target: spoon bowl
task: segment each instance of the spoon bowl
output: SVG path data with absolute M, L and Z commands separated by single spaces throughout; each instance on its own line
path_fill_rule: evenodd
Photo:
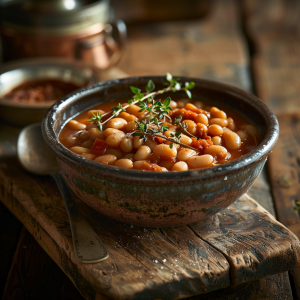
M 40 123 L 36 124 L 33 124 L 27 127 L 20 133 L 18 141 L 18 157 L 20 162 L 24 169 L 34 174 L 41 175 L 46 175 L 59 172 L 59 167 L 54 154 L 49 149 L 45 143 L 42 136 L 41 130 Z

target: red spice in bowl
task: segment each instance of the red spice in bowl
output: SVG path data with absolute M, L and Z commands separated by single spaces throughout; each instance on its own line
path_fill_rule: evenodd
M 50 79 L 41 79 L 39 80 L 34 80 L 26 82 L 16 87 L 9 92 L 4 97 L 9 99 L 15 102 L 24 102 L 37 103 L 57 100 L 66 95 L 82 87 L 83 86 L 75 85 L 74 83 L 66 82 L 60 80 Z

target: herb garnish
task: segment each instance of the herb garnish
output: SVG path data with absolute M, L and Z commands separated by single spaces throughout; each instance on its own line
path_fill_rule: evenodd
M 136 121 L 137 129 L 128 135 L 134 134 L 142 139 L 147 140 L 147 137 L 158 137 L 171 142 L 169 146 L 172 150 L 174 142 L 182 146 L 199 152 L 199 150 L 179 142 L 183 133 L 177 132 L 171 133 L 169 138 L 162 134 L 169 129 L 165 124 L 167 119 L 172 120 L 168 113 L 174 109 L 170 106 L 171 100 L 169 96 L 162 102 L 159 100 L 154 100 L 155 96 L 171 91 L 174 92 L 181 91 L 185 91 L 188 97 L 192 98 L 191 89 L 195 87 L 195 82 L 186 82 L 184 86 L 179 82 L 180 78 L 175 78 L 168 72 L 166 77 L 167 82 L 163 84 L 168 86 L 164 89 L 153 92 L 155 85 L 152 80 L 149 80 L 145 88 L 147 94 L 141 93 L 141 89 L 133 86 L 129 86 L 134 95 L 133 98 L 128 101 L 128 105 L 122 106 L 120 103 L 116 106 L 112 107 L 110 112 L 105 113 L 101 115 L 97 112 L 88 122 L 96 122 L 98 129 L 102 131 L 103 125 L 111 119 L 117 116 L 132 104 L 136 104 L 141 108 L 138 112 L 145 112 L 144 119 L 140 122 Z M 175 121 L 175 124 L 169 123 L 182 129 L 187 134 L 197 139 L 197 138 L 187 131 L 187 124 L 181 122 L 183 117 L 179 116 Z M 110 114 L 112 115 L 104 121 L 102 121 L 103 117 Z
M 98 111 L 95 116 L 94 112 L 93 114 L 92 112 L 93 117 L 86 121 L 89 122 L 94 122 L 96 123 L 99 130 L 102 131 L 102 125 L 101 121 L 102 119 L 102 115 L 98 114 L 100 113 Z

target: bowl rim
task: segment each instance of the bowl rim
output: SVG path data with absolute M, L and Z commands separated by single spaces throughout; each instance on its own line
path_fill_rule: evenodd
M 98 82 L 101 80 L 100 71 L 95 67 L 86 63 L 79 61 L 75 61 L 70 59 L 51 57 L 37 57 L 39 58 L 21 59 L 16 60 L 3 64 L 0 68 L 0 76 L 7 72 L 29 67 L 37 68 L 43 64 L 47 64 L 63 66 L 66 65 L 71 65 L 78 68 L 89 70 L 91 73 L 89 80 L 89 82 Z M 36 109 L 42 109 L 49 108 L 58 100 L 51 100 L 43 102 L 36 103 L 28 102 L 15 102 L 6 97 L 0 96 L 0 105 L 11 107 L 25 108 Z M 57 77 L 45 77 L 41 79 L 54 79 Z
M 56 115 L 60 110 L 86 96 L 91 95 L 102 89 L 108 89 L 117 85 L 141 83 L 150 79 L 161 82 L 165 82 L 165 76 L 139 76 L 105 81 L 83 88 L 62 98 L 49 109 L 42 122 L 42 133 L 45 141 L 49 148 L 54 152 L 57 157 L 74 165 L 82 165 L 95 174 L 99 173 L 100 177 L 111 178 L 116 181 L 120 181 L 130 183 L 155 184 L 159 181 L 164 185 L 167 183 L 192 185 L 196 181 L 207 181 L 213 178 L 223 177 L 225 181 L 229 175 L 246 170 L 253 165 L 266 158 L 273 148 L 278 138 L 279 132 L 279 126 L 276 117 L 264 103 L 251 93 L 234 86 L 207 79 L 179 76 L 182 82 L 188 81 L 192 81 L 208 88 L 214 88 L 218 87 L 222 92 L 242 97 L 248 103 L 254 107 L 253 102 L 261 113 L 266 116 L 267 124 L 267 128 L 265 136 L 257 147 L 248 153 L 230 162 L 217 166 L 200 169 L 176 172 L 149 172 L 137 170 L 125 169 L 98 163 L 84 158 L 72 152 L 60 143 L 55 133 L 54 128 L 56 120 Z

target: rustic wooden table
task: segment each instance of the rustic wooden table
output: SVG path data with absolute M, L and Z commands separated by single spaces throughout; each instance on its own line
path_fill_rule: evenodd
M 208 78 L 232 84 L 257 94 L 264 102 L 268 104 L 278 117 L 280 125 L 280 137 L 277 145 L 270 157 L 267 168 L 248 193 L 286 226 L 299 236 L 300 219 L 298 212 L 293 209 L 299 199 L 300 166 L 300 86 L 297 80 L 300 67 L 299 48 L 299 29 L 298 14 L 300 7 L 300 1 L 286 0 L 267 1 L 251 0 L 236 1 L 232 0 L 193 1 L 193 19 L 189 20 L 160 21 L 162 13 L 157 15 L 149 14 L 138 7 L 136 1 L 128 0 L 128 4 L 135 4 L 135 9 L 131 10 L 131 19 L 138 18 L 139 22 L 128 22 L 129 40 L 126 51 L 118 66 L 130 75 L 160 75 L 170 71 L 172 74 Z M 0 291 L 4 299 L 84 299 L 72 283 L 25 229 L 9 212 L 4 206 L 0 203 L 0 238 L 1 242 L 0 253 Z M 297 299 L 300 295 L 300 273 L 297 269 L 289 273 L 285 272 L 238 286 L 192 297 L 191 299 Z M 116 12 L 126 18 L 128 6 L 119 7 L 114 0 Z M 7 186 L 0 182 L 0 197 L 8 197 Z M 197 8 L 200 15 L 203 11 L 203 2 L 209 10 L 205 17 L 197 18 Z M 183 13 L 188 13 L 188 4 L 186 4 Z M 9 128 L 17 133 L 21 128 Z

